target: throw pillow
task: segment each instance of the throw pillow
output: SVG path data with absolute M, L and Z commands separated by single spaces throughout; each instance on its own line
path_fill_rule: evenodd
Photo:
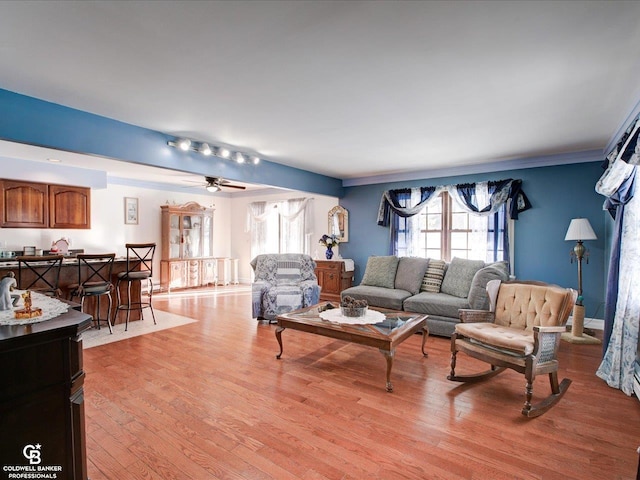
M 420 291 L 421 284 L 428 266 L 428 261 L 426 258 L 412 257 L 401 257 L 399 260 L 395 281 L 395 288 L 405 290 L 414 295 Z
M 504 262 L 500 262 L 502 266 L 497 263 L 496 264 L 492 264 L 479 270 L 474 277 L 468 295 L 468 301 L 470 308 L 474 309 L 485 310 L 489 310 L 489 298 L 486 291 L 486 286 L 489 281 L 496 279 L 503 281 L 508 280 L 508 271 Z
M 361 284 L 364 285 L 375 286 L 389 288 L 394 288 L 395 284 L 395 278 L 398 266 L 399 260 L 397 256 L 371 256 L 368 260 Z
M 428 266 L 421 284 L 420 291 L 439 293 L 443 279 L 445 274 L 446 264 L 445 260 L 438 260 L 428 259 Z
M 475 273 L 486 265 L 482 260 L 471 260 L 454 257 L 448 267 L 440 289 L 441 292 L 461 298 L 467 298 Z

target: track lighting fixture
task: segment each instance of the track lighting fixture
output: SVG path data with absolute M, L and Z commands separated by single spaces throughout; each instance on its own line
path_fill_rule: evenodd
M 235 151 L 233 152 L 227 148 L 219 146 L 211 146 L 210 144 L 203 142 L 194 142 L 186 138 L 180 138 L 174 141 L 167 141 L 168 145 L 185 152 L 191 150 L 199 153 L 205 156 L 215 155 L 221 158 L 228 159 L 233 158 L 237 163 L 242 164 L 246 163 L 248 161 L 254 165 L 258 165 L 261 160 L 258 156 L 246 154 L 239 151 Z
M 179 139 L 177 143 L 178 148 L 183 151 L 188 151 L 191 145 L 191 141 L 188 139 Z
M 206 143 L 202 143 L 200 146 L 198 151 L 202 154 L 206 156 L 208 156 L 212 154 L 212 150 L 208 144 Z

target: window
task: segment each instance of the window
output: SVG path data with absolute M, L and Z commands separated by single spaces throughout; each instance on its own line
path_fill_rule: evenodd
M 451 198 L 448 192 L 444 191 L 438 197 L 431 201 L 415 216 L 398 219 L 397 240 L 397 256 L 418 256 L 427 258 L 442 259 L 449 261 L 454 257 L 483 260 L 489 262 L 505 259 L 504 251 L 505 205 L 490 216 L 480 216 L 467 213 L 464 208 Z
M 251 235 L 251 254 L 252 258 L 259 254 L 270 253 L 308 253 L 310 249 L 309 239 L 310 235 L 309 229 L 310 221 L 309 208 L 311 199 L 301 198 L 277 202 L 255 202 L 249 205 L 247 227 Z

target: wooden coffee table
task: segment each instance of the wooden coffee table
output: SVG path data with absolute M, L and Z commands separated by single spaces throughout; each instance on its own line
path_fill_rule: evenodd
M 371 308 L 385 314 L 386 318 L 382 323 L 362 325 L 338 324 L 324 320 L 320 317 L 320 313 L 329 302 L 325 302 L 277 316 L 277 327 L 275 333 L 280 349 L 276 357 L 280 359 L 283 353 L 282 332 L 287 328 L 342 340 L 362 345 L 378 348 L 385 358 L 387 366 L 386 373 L 386 390 L 391 393 L 393 389 L 390 377 L 396 347 L 401 343 L 419 330 L 423 331 L 421 349 L 424 356 L 428 356 L 424 349 L 429 332 L 426 323 L 427 315 L 389 309 Z

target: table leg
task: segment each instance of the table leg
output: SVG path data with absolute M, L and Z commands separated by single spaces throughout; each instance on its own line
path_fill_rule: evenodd
M 380 351 L 386 359 L 387 366 L 386 373 L 386 389 L 389 393 L 393 391 L 393 387 L 390 379 L 391 371 L 393 363 L 393 359 L 395 352 L 394 350 L 389 351 L 380 349 Z
M 275 331 L 276 338 L 278 342 L 280 350 L 279 354 L 275 355 L 277 359 L 280 359 L 283 352 L 283 346 L 282 341 L 281 334 L 285 329 L 284 327 L 278 326 Z
M 429 335 L 429 330 L 426 324 L 423 328 L 421 349 L 424 357 L 428 357 L 428 352 L 425 352 L 425 351 L 424 347 Z

